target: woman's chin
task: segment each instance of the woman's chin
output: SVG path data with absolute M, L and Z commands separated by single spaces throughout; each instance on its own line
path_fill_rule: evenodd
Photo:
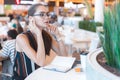
M 46 23 L 46 24 L 42 26 L 47 27 L 49 26 L 49 23 Z

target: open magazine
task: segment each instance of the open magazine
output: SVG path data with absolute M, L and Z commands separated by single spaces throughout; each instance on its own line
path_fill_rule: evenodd
M 75 62 L 75 58 L 71 57 L 70 57 L 56 56 L 54 60 L 53 59 L 52 63 L 42 68 L 44 69 L 56 71 L 61 72 L 65 72 L 69 71 L 72 67 L 74 62 Z

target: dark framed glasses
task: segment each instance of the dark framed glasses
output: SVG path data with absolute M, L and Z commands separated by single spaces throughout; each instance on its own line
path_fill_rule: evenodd
M 45 13 L 47 12 L 41 12 L 37 14 L 32 15 L 35 16 L 45 17 L 45 16 L 49 17 L 50 13 L 49 15 L 49 12 Z

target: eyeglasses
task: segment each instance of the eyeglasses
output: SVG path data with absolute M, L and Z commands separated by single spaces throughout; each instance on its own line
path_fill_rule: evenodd
M 45 17 L 45 16 L 49 17 L 49 13 L 47 12 L 48 13 L 44 12 L 40 12 L 39 14 L 35 14 L 32 16 L 36 16 Z

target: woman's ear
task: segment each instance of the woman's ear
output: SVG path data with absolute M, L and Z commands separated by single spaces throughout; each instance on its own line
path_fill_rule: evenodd
M 29 21 L 32 21 L 33 19 L 33 17 L 31 16 L 29 16 Z
M 35 21 L 34 17 L 30 16 L 29 18 L 29 22 L 33 22 L 31 23 L 35 22 Z

